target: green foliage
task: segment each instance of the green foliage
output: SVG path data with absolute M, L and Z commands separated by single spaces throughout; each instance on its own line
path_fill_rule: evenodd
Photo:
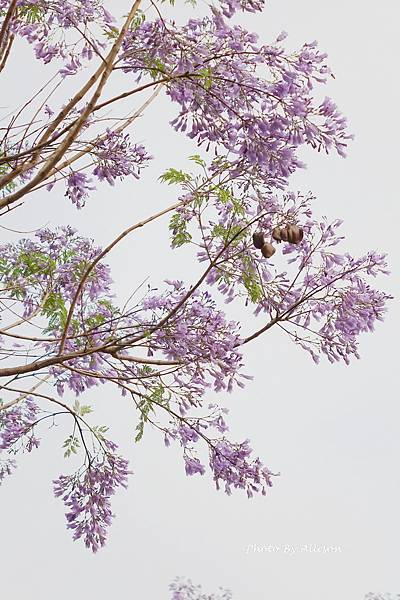
M 153 408 L 150 401 L 146 399 L 141 399 L 138 404 L 138 408 L 140 412 L 139 421 L 136 427 L 136 431 L 135 442 L 138 443 L 142 439 L 144 432 L 144 426 L 148 419 L 149 411 L 155 412 Z
M 26 253 L 22 251 L 17 260 L 11 269 L 5 261 L 0 261 L 0 273 L 6 274 L 12 278 L 17 278 L 22 277 L 30 283 L 36 283 L 36 274 L 41 273 L 52 274 L 56 268 L 56 262 L 40 251 Z
M 221 203 L 225 204 L 229 202 L 233 205 L 231 211 L 233 215 L 242 216 L 246 216 L 246 211 L 240 199 L 235 198 L 232 193 L 229 189 L 222 186 L 218 186 L 216 190 L 217 195 L 218 199 Z
M 78 450 L 80 446 L 80 442 L 78 438 L 74 435 L 70 435 L 64 442 L 62 447 L 65 449 L 64 452 L 64 458 L 68 458 L 73 454 L 77 454 Z
M 169 406 L 169 398 L 165 397 L 165 387 L 161 384 L 157 384 L 148 398 L 141 398 L 137 405 L 140 413 L 138 425 L 136 427 L 135 443 L 139 442 L 143 438 L 145 424 L 148 420 L 150 412 L 154 413 L 155 412 L 153 404 L 165 406 Z M 148 366 L 146 371 L 151 371 Z
M 141 10 L 139 9 L 136 14 L 136 15 L 131 24 L 131 30 L 136 30 L 146 19 L 145 13 Z
M 229 189 L 228 189 L 221 186 L 217 188 L 217 193 L 218 199 L 221 203 L 225 204 L 229 201 L 232 200 L 232 195 Z
M 46 327 L 46 332 L 50 331 L 56 328 L 63 328 L 66 323 L 68 312 L 64 301 L 62 297 L 59 293 L 51 292 L 47 296 L 43 304 L 42 309 L 42 314 L 49 319 L 47 329 Z
M 242 262 L 243 262 L 242 280 L 245 287 L 248 293 L 248 297 L 252 303 L 258 303 L 262 300 L 263 296 L 263 290 L 259 280 L 258 274 L 252 263 L 251 257 L 247 256 L 243 256 Z
M 213 228 L 212 233 L 213 237 L 222 239 L 225 244 L 229 243 L 230 246 L 236 246 L 248 235 L 242 224 L 238 224 L 225 228 L 220 224 L 216 224 Z
M 168 185 L 177 184 L 183 184 L 192 181 L 192 175 L 185 173 L 181 170 L 173 169 L 175 168 L 170 168 L 163 174 L 159 178 L 163 183 L 167 183 Z
M 189 161 L 190 160 L 194 162 L 198 165 L 204 168 L 206 167 L 206 162 L 200 157 L 201 156 L 197 154 L 189 157 Z
M 200 75 L 200 76 L 203 80 L 205 89 L 208 90 L 211 88 L 212 84 L 212 71 L 211 67 L 205 67 L 207 68 L 200 69 L 196 71 L 196 75 Z
M 105 31 L 104 29 L 104 34 L 108 39 L 113 40 L 117 39 L 117 38 L 119 34 L 119 30 L 117 27 L 113 26 L 109 26 Z
M 3 187 L 1 191 L 3 196 L 8 193 L 11 193 L 17 186 L 14 181 L 11 181 Z M 1 163 L 0 166 L 0 177 L 1 177 L 7 174 L 11 171 L 11 167 L 6 163 Z M 3 158 L 4 156 L 5 155 L 0 153 L 0 157 Z
M 18 8 L 18 16 L 24 20 L 29 23 L 43 22 L 45 19 L 45 13 L 44 9 L 36 4 L 26 4 Z
M 106 320 L 106 317 L 102 314 L 99 313 L 95 315 L 92 315 L 86 319 L 85 324 L 88 329 L 95 329 L 102 325 Z
M 156 81 L 161 73 L 164 77 L 168 72 L 167 66 L 158 58 L 148 59 L 144 60 L 145 65 L 147 68 L 151 77 Z
M 17 14 L 20 19 L 28 23 L 44 22 L 45 17 L 45 13 L 44 9 L 36 4 L 27 3 L 22 6 L 17 7 Z M 0 10 L 0 17 L 3 17 L 7 14 L 7 10 Z
M 185 4 L 189 5 L 193 8 L 195 8 L 197 5 L 197 0 L 185 0 Z M 164 2 L 168 2 L 171 6 L 175 6 L 175 0 L 161 0 L 164 4 Z
M 146 17 L 144 12 L 140 9 L 138 9 L 135 16 L 132 21 L 130 25 L 130 31 L 134 31 L 145 21 Z M 109 40 L 114 40 L 118 38 L 120 31 L 117 27 L 113 26 L 109 26 L 104 30 L 104 34 Z M 128 16 L 127 14 L 123 16 L 126 18 Z
M 26 292 L 26 288 L 30 285 L 36 286 L 37 280 L 37 274 L 45 272 L 49 274 L 53 273 L 56 267 L 56 263 L 42 252 L 28 252 L 30 253 L 21 252 L 16 262 L 11 265 L 4 260 L 0 260 L 0 275 L 6 275 L 10 280 L 8 283 L 10 295 L 18 299 L 24 299 Z M 24 280 L 23 285 L 20 283 L 22 278 Z
M 91 406 L 87 405 L 81 405 L 79 401 L 75 400 L 73 407 L 73 411 L 78 415 L 82 417 L 93 412 L 93 410 Z
M 105 435 L 108 431 L 110 429 L 106 426 L 102 425 L 103 426 L 95 426 L 91 428 L 91 430 L 94 435 L 97 439 L 99 442 L 105 441 Z
M 180 213 L 175 213 L 172 217 L 169 224 L 169 228 L 172 233 L 172 248 L 179 247 L 187 243 L 191 242 L 192 238 L 191 234 L 187 230 L 187 223 Z

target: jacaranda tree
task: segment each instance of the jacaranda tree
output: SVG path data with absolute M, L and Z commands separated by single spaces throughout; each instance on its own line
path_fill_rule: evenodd
M 230 439 L 226 409 L 206 398 L 210 388 L 224 396 L 236 386 L 243 388 L 248 377 L 241 354 L 245 346 L 275 326 L 317 363 L 323 356 L 331 362 L 358 358 L 358 338 L 383 318 L 388 295 L 371 287 L 369 280 L 386 271 L 385 256 L 374 252 L 356 258 L 346 252 L 338 218 L 331 221 L 313 215 L 314 196 L 289 190 L 290 175 L 303 166 L 298 154 L 302 145 L 344 157 L 350 137 L 345 119 L 331 98 L 322 99 L 321 88 L 331 75 L 326 56 L 313 41 L 290 53 L 284 49 L 285 31 L 268 45 L 229 19 L 238 11 L 261 12 L 263 0 L 222 0 L 181 25 L 166 16 L 174 11 L 156 0 L 144 7 L 136 0 L 123 18 L 111 14 L 111 0 L 0 0 L 0 72 L 11 68 L 17 47 L 29 45 L 32 61 L 39 61 L 49 80 L 41 89 L 23 90 L 22 106 L 2 120 L 0 139 L 0 216 L 23 210 L 26 202 L 40 203 L 40 196 L 59 188 L 79 210 L 95 196 L 96 185 L 111 185 L 128 178 L 132 186 L 144 173 L 154 150 L 135 140 L 134 122 L 164 93 L 177 111 L 170 126 L 193 141 L 192 167 L 187 173 L 172 166 L 159 176 L 165 184 L 177 186 L 176 201 L 153 215 L 150 205 L 148 218 L 131 224 L 103 249 L 69 226 L 45 228 L 0 247 L 1 331 L 0 482 L 15 470 L 15 455 L 37 449 L 49 423 L 69 419 L 71 430 L 64 444 L 65 457 L 80 453 L 83 466 L 76 472 L 60 475 L 54 483 L 54 494 L 65 504 L 68 530 L 95 552 L 103 545 L 113 516 L 110 499 L 119 487 L 127 487 L 131 469 L 104 427 L 96 425 L 93 407 L 85 404 L 85 391 L 95 386 L 111 386 L 135 406 L 137 419 L 130 424 L 139 443 L 147 425 L 158 429 L 166 444 L 179 444 L 187 476 L 206 473 L 197 451 L 201 444 L 208 446 L 210 468 L 217 487 L 229 494 L 236 489 L 265 495 L 275 476 L 254 453 L 248 442 Z M 197 280 L 179 281 L 172 274 L 156 292 L 150 289 L 122 305 L 116 300 L 107 258 L 120 241 L 167 214 L 173 249 L 184 246 L 195 252 L 203 272 Z M 174 598 L 206 598 L 190 583 L 171 585 Z M 242 303 L 243 325 L 234 321 L 219 306 Z M 118 109 L 126 99 L 140 99 L 136 108 L 122 118 Z M 258 326 L 254 331 L 245 328 L 248 311 L 257 316 Z

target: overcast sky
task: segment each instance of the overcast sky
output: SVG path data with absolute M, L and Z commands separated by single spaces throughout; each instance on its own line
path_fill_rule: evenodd
M 233 590 L 235 600 L 362 600 L 368 591 L 400 592 L 399 550 L 400 456 L 398 375 L 399 306 L 396 298 L 384 324 L 379 325 L 375 334 L 361 337 L 361 359 L 348 367 L 324 363 L 316 367 L 308 356 L 275 330 L 248 346 L 245 353 L 247 371 L 256 377 L 245 390 L 219 399 L 231 408 L 232 439 L 250 438 L 254 449 L 272 470 L 282 473 L 267 497 L 248 500 L 241 492 L 229 497 L 215 490 L 211 477 L 186 478 L 179 448 L 166 450 L 158 434 L 148 431 L 140 445 L 133 446 L 134 413 L 113 388 L 98 388 L 86 397 L 97 404 L 96 422 L 111 424 L 112 438 L 120 443 L 135 472 L 127 492 L 122 491 L 114 500 L 115 519 L 106 548 L 93 556 L 65 530 L 62 502 L 52 497 L 51 480 L 67 469 L 59 444 L 66 432 L 62 425 L 49 433 L 41 448 L 23 461 L 1 490 L 1 529 L 0 596 L 12 600 L 128 599 L 161 600 L 168 598 L 167 585 L 177 575 L 189 576 L 210 592 L 222 585 Z M 288 47 L 317 39 L 329 55 L 336 77 L 327 90 L 346 114 L 355 137 L 346 160 L 303 152 L 309 168 L 294 177 L 290 187 L 317 194 L 316 214 L 345 219 L 346 249 L 358 255 L 372 248 L 389 252 L 392 275 L 379 285 L 397 296 L 399 272 L 398 142 L 399 138 L 398 29 L 400 10 L 397 0 L 368 1 L 270 0 L 264 14 L 236 19 L 259 33 L 262 40 L 272 41 L 281 30 L 289 31 Z M 111 240 L 121 229 L 174 200 L 174 190 L 154 181 L 167 166 L 184 167 L 194 147 L 168 128 L 176 109 L 160 97 L 137 126 L 137 137 L 156 158 L 139 183 L 124 184 L 114 190 L 102 185 L 81 212 L 73 210 L 61 192 L 31 196 L 24 209 L 12 213 L 1 224 L 30 230 L 48 224 L 71 223 L 102 244 Z M 168 252 L 167 220 L 153 226 L 151 243 L 144 231 L 123 243 L 110 258 L 119 296 L 124 299 L 147 275 L 155 286 L 168 276 L 193 280 L 193 265 L 183 252 Z M 1 94 L 0 105 L 9 109 L 36 80 L 35 71 L 15 63 L 7 72 L 7 100 Z M 336 547 L 336 552 L 313 553 L 311 545 Z M 126 13 L 127 0 L 108 3 Z M 21 47 L 19 61 L 28 56 Z

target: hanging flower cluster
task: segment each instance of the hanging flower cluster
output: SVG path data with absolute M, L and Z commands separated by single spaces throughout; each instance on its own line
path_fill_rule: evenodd
M 95 552 L 105 544 L 107 529 L 111 524 L 113 516 L 110 499 L 119 487 L 126 488 L 129 473 L 128 463 L 125 459 L 115 454 L 116 445 L 108 440 L 105 451 L 100 458 L 95 459 L 76 473 L 70 476 L 61 475 L 54 482 L 54 495 L 62 499 L 67 509 L 66 517 L 67 521 L 67 528 L 72 530 L 74 541 L 82 537 L 86 546 Z

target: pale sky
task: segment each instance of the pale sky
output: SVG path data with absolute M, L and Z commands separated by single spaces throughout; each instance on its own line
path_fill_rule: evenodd
M 119 492 L 112 504 L 117 515 L 105 549 L 93 556 L 65 530 L 62 502 L 52 497 L 51 480 L 71 467 L 63 460 L 60 445 L 67 431 L 63 425 L 49 432 L 40 449 L 20 462 L 20 467 L 1 489 L 1 529 L 0 596 L 12 600 L 128 599 L 161 600 L 169 598 L 167 587 L 176 575 L 188 576 L 212 593 L 220 585 L 231 589 L 236 600 L 363 600 L 368 591 L 400 593 L 399 549 L 399 460 L 400 452 L 398 388 L 399 306 L 396 298 L 384 324 L 379 325 L 375 334 L 360 338 L 361 359 L 349 367 L 322 362 L 318 367 L 277 330 L 257 340 L 245 350 L 246 371 L 256 377 L 244 390 L 218 399 L 230 408 L 232 439 L 250 438 L 256 452 L 272 470 L 282 472 L 267 497 L 250 499 L 238 492 L 229 497 L 216 491 L 210 476 L 186 478 L 179 448 L 165 449 L 159 434 L 148 431 L 139 445 L 132 444 L 136 416 L 114 388 L 99 388 L 87 394 L 87 400 L 97 404 L 94 422 L 111 424 L 111 438 L 119 442 L 135 473 L 128 490 Z M 289 48 L 316 39 L 328 54 L 336 76 L 327 90 L 348 117 L 354 136 L 347 160 L 303 152 L 309 168 L 292 178 L 291 189 L 311 190 L 318 196 L 315 213 L 345 220 L 346 249 L 358 255 L 370 249 L 388 251 L 392 275 L 377 284 L 397 296 L 399 277 L 398 141 L 399 137 L 398 29 L 400 6 L 395 0 L 370 1 L 270 0 L 264 13 L 236 19 L 271 42 L 282 29 L 288 31 Z M 168 167 L 184 168 L 195 147 L 167 126 L 176 109 L 160 97 L 136 127 L 137 137 L 156 158 L 139 183 L 126 183 L 113 189 L 102 185 L 80 213 L 74 210 L 62 193 L 37 193 L 1 224 L 20 229 L 32 229 L 48 224 L 71 223 L 103 245 L 128 225 L 174 201 L 174 189 L 155 182 L 159 174 Z M 195 266 L 184 251 L 168 251 L 167 219 L 152 226 L 152 242 L 144 231 L 126 241 L 110 257 L 119 297 L 124 298 L 146 277 L 156 286 L 167 276 L 192 281 Z M 2 109 L 21 101 L 21 93 L 38 82 L 36 72 L 16 64 L 5 75 L 9 86 L 0 101 Z M 337 552 L 316 553 L 311 546 L 336 546 Z M 128 0 L 109 3 L 125 14 Z M 244 330 L 249 321 L 245 311 L 233 314 L 242 318 Z M 21 48 L 20 61 L 27 55 Z

